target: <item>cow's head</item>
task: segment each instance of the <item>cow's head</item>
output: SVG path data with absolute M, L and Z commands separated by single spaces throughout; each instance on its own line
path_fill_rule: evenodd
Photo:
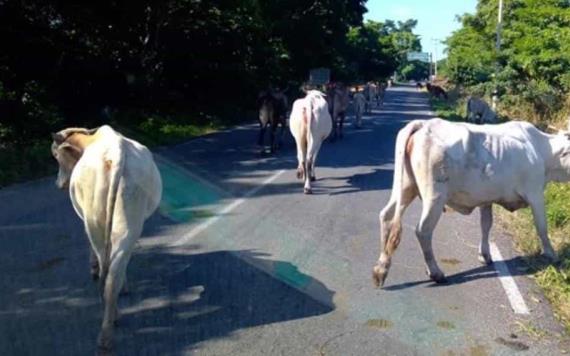
M 53 142 L 51 148 L 52 154 L 59 164 L 59 169 L 56 184 L 58 188 L 63 189 L 68 187 L 73 169 L 81 157 L 83 152 L 83 150 L 70 139 L 75 134 L 80 133 L 90 135 L 97 130 L 89 130 L 81 128 L 70 128 L 57 132 L 59 133 L 52 133 Z

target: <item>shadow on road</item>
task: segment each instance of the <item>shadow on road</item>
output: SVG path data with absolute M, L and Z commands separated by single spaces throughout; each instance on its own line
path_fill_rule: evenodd
M 118 341 L 120 354 L 178 354 L 196 349 L 199 342 L 215 338 L 227 336 L 240 329 L 324 314 L 333 310 L 332 292 L 318 281 L 298 271 L 296 267 L 286 261 L 269 261 L 252 251 L 219 251 L 203 253 L 188 251 L 183 253 L 152 249 L 136 256 L 133 262 L 133 269 L 138 271 L 131 276 L 134 283 L 132 293 L 122 302 L 125 306 L 120 328 L 121 334 Z M 299 290 L 309 285 L 325 300 L 318 301 Z M 288 285 L 255 265 L 267 265 L 272 273 L 288 279 Z M 294 283 L 299 289 L 289 285 Z
M 450 275 L 446 275 L 447 281 L 438 285 L 429 279 L 419 281 L 409 282 L 384 287 L 384 290 L 391 291 L 396 291 L 411 288 L 422 285 L 426 285 L 426 287 L 434 287 L 443 288 L 447 286 L 467 283 L 475 280 L 487 278 L 496 278 L 500 275 L 492 265 L 482 265 L 477 267 Z M 503 262 L 508 266 L 511 276 L 524 276 L 533 274 L 541 271 L 551 266 L 558 267 L 552 264 L 542 255 L 531 255 L 529 256 L 517 256 Z M 570 254 L 570 246 L 559 252 L 560 256 L 566 256 Z

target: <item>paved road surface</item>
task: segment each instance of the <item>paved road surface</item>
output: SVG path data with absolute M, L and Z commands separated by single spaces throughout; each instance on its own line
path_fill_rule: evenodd
M 343 141 L 324 145 L 319 158 L 314 196 L 303 196 L 301 182 L 295 179 L 295 149 L 288 133 L 284 149 L 275 156 L 261 155 L 255 145 L 257 130 L 252 124 L 155 151 L 166 187 L 160 211 L 149 220 L 130 263 L 128 275 L 130 294 L 121 298 L 122 317 L 117 332 L 117 355 L 400 355 L 506 355 L 528 347 L 527 354 L 554 355 L 564 351 L 558 336 L 562 330 L 510 247 L 510 240 L 495 227 L 492 233 L 531 314 L 515 314 L 495 268 L 477 264 L 478 212 L 468 217 L 446 213 L 436 231 L 434 251 L 450 282 L 438 287 L 426 279 L 421 252 L 412 231 L 420 212 L 417 201 L 406 213 L 404 235 L 384 290 L 372 288 L 371 269 L 378 256 L 378 212 L 387 202 L 391 187 L 395 136 L 399 128 L 411 119 L 432 117 L 425 95 L 410 87 L 395 87 L 387 91 L 385 106 L 364 118 L 364 129 L 356 130 L 349 124 Z M 97 285 L 89 279 L 87 239 L 65 193 L 55 189 L 53 177 L 0 190 L 0 273 L 0 355 L 93 355 L 101 316 Z M 534 338 L 518 330 L 528 325 L 546 330 L 546 336 Z

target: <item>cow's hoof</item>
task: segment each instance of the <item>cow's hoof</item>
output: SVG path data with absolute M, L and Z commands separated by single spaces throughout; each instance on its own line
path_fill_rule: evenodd
M 479 262 L 485 265 L 489 265 L 493 263 L 490 255 L 488 254 L 479 254 L 478 257 Z
M 90 275 L 91 273 L 91 277 L 93 281 L 97 281 L 99 278 L 99 273 L 98 268 L 96 271 L 92 270 L 91 269 Z
M 312 176 L 311 178 L 310 176 L 310 181 L 312 182 L 316 181 L 316 176 Z
M 550 262 L 550 263 L 555 265 L 559 263 L 560 261 L 556 253 L 555 252 L 552 252 L 548 253 L 544 253 L 545 258 Z
M 429 278 L 436 283 L 441 284 L 447 283 L 447 279 L 443 273 L 441 272 L 437 272 L 439 273 L 434 273 L 432 274 L 428 273 Z
M 296 175 L 297 179 L 302 179 L 303 177 L 303 172 L 301 170 L 297 170 Z
M 104 333 L 101 333 L 98 339 L 97 346 L 97 355 L 100 356 L 108 356 L 113 355 L 113 349 L 114 349 L 113 345 L 112 336 L 109 335 Z
M 304 188 L 304 194 L 310 195 L 311 193 L 312 195 L 312 189 L 310 188 Z
M 372 275 L 374 286 L 377 288 L 382 288 L 385 282 L 387 275 L 387 270 L 377 265 L 375 266 L 374 266 Z

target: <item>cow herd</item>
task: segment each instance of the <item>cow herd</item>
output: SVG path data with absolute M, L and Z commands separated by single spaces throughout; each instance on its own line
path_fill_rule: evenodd
M 442 213 L 451 210 L 468 215 L 476 208 L 480 208 L 482 237 L 479 249 L 479 259 L 486 264 L 492 263 L 489 248 L 489 233 L 492 223 L 492 204 L 498 204 L 512 211 L 530 205 L 545 255 L 555 261 L 556 255 L 548 240 L 543 189 L 548 181 L 570 181 L 570 133 L 545 134 L 526 122 L 513 122 L 497 125 L 476 125 L 469 123 L 453 123 L 439 119 L 412 121 L 399 131 L 395 146 L 395 163 L 393 185 L 390 200 L 380 213 L 380 256 L 373 270 L 373 278 L 377 286 L 382 286 L 387 276 L 393 255 L 401 239 L 402 214 L 417 196 L 422 200 L 422 213 L 415 230 L 425 261 L 428 276 L 436 282 L 445 282 L 445 276 L 437 264 L 432 248 L 432 235 Z M 141 235 L 144 221 L 155 211 L 161 198 L 162 182 L 151 153 L 145 146 L 123 136 L 107 125 L 96 129 L 69 128 L 53 134 L 52 153 L 59 164 L 56 186 L 68 189 L 74 209 L 83 222 L 91 247 L 92 255 L 91 274 L 100 282 L 104 311 L 98 346 L 101 353 L 112 350 L 113 330 L 118 316 L 117 303 L 118 296 L 125 283 L 127 265 L 136 241 Z M 323 90 L 307 90 L 304 97 L 293 102 L 288 123 L 297 148 L 297 177 L 304 181 L 304 194 L 312 194 L 311 183 L 316 180 L 315 164 L 320 148 L 328 136 L 343 138 L 343 125 L 350 99 L 351 87 L 338 83 Z M 273 89 L 258 94 L 260 128 L 259 143 L 263 145 L 266 128 L 270 127 L 270 147 L 273 152 L 278 149 L 287 123 L 288 102 L 284 91 Z M 357 128 L 361 126 L 362 115 L 369 109 L 371 99 L 376 98 L 378 105 L 383 102 L 385 85 L 354 87 L 353 102 Z M 467 105 L 470 120 L 480 123 L 495 123 L 497 117 L 483 100 L 470 98 Z M 279 138 L 275 138 L 278 125 L 282 127 Z

